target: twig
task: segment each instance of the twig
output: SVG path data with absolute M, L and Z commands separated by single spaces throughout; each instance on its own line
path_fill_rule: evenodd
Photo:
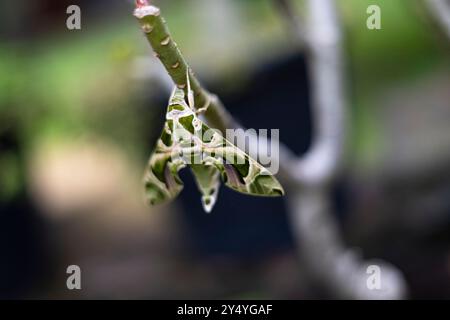
M 365 283 L 369 276 L 366 272 L 366 264 L 356 254 L 346 249 L 339 233 L 339 229 L 331 211 L 330 196 L 330 185 L 339 172 L 342 162 L 346 136 L 346 108 L 347 102 L 341 41 L 342 35 L 334 0 L 308 0 L 307 25 L 303 27 L 307 32 L 306 36 L 309 72 L 311 81 L 314 124 L 313 144 L 310 151 L 297 164 L 295 173 L 301 184 L 288 191 L 288 198 L 294 234 L 297 238 L 302 260 L 312 276 L 339 297 L 355 299 L 397 299 L 404 296 L 405 286 L 402 276 L 395 268 L 380 261 L 375 263 L 381 268 L 382 286 L 381 290 L 369 290 Z
M 300 181 L 308 185 L 325 184 L 329 183 L 337 174 L 342 162 L 346 133 L 346 96 L 342 51 L 340 46 L 342 35 L 335 7 L 332 0 L 319 0 L 317 1 L 308 1 L 308 24 L 305 28 L 308 45 L 308 65 L 312 91 L 311 96 L 314 127 L 314 142 L 311 149 L 304 158 L 299 160 L 297 173 Z
M 155 53 L 155 56 L 159 58 L 175 84 L 180 88 L 185 90 L 187 97 L 187 80 L 186 75 L 188 72 L 192 90 L 197 106 L 201 109 L 207 109 L 205 116 L 207 116 L 209 123 L 214 127 L 225 133 L 225 128 L 231 128 L 235 126 L 231 117 L 226 111 L 219 99 L 201 86 L 186 62 L 177 45 L 173 40 L 165 21 L 160 13 L 160 9 L 154 6 L 149 5 L 143 1 L 140 1 L 141 4 L 135 9 L 134 14 L 139 21 L 144 32 Z
M 381 260 L 363 261 L 357 251 L 346 248 L 339 233 L 339 229 L 333 215 L 328 194 L 328 190 L 311 188 L 306 188 L 288 196 L 289 211 L 291 215 L 292 227 L 300 249 L 300 255 L 301 265 L 314 282 L 320 284 L 336 297 L 343 299 L 400 299 L 405 297 L 406 291 L 405 280 L 397 268 Z M 367 281 L 370 276 L 367 272 L 367 267 L 371 265 L 378 266 L 380 271 L 380 289 L 371 290 L 367 285 Z

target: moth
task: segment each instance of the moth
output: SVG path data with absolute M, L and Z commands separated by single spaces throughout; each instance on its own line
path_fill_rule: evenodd
M 183 183 L 177 173 L 182 169 L 189 166 L 201 194 L 201 200 L 204 210 L 209 213 L 212 209 L 217 200 L 221 179 L 227 187 L 239 192 L 250 195 L 261 196 L 279 196 L 284 195 L 284 190 L 275 177 L 265 168 L 247 154 L 225 138 L 219 131 L 209 128 L 199 117 L 205 110 L 195 109 L 193 94 L 190 88 L 189 77 L 187 77 L 188 91 L 186 100 L 185 91 L 175 86 L 169 101 L 165 124 L 160 137 L 151 156 L 144 176 L 145 192 L 148 203 L 152 205 L 164 203 L 175 198 L 183 188 Z

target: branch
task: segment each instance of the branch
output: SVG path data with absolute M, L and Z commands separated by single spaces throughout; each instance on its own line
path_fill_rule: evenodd
M 353 252 L 346 249 L 332 212 L 330 197 L 330 184 L 339 172 L 342 163 L 346 137 L 347 100 L 345 86 L 344 67 L 341 43 L 342 34 L 334 0 L 308 0 L 306 45 L 309 71 L 312 93 L 312 104 L 314 128 L 313 145 L 304 158 L 299 160 L 296 166 L 297 181 L 302 183 L 287 193 L 294 234 L 297 240 L 303 262 L 312 277 L 319 282 L 328 287 L 330 291 L 342 298 L 359 299 L 398 299 L 405 295 L 405 284 L 402 275 L 393 267 L 381 261 L 372 263 L 381 267 L 382 290 L 370 290 L 366 285 L 367 278 L 366 267 L 369 263 L 364 262 Z
M 185 91 L 186 96 L 188 96 L 187 80 L 186 75 L 189 75 L 190 82 L 196 103 L 200 109 L 207 109 L 205 115 L 208 119 L 210 125 L 224 133 L 226 128 L 234 128 L 236 125 L 218 98 L 207 91 L 206 89 L 202 88 L 199 82 L 188 65 L 177 45 L 173 40 L 165 21 L 160 13 L 160 9 L 154 6 L 149 5 L 144 1 L 138 1 L 134 14 L 139 21 L 144 32 L 155 53 L 155 56 L 160 59 L 173 81 L 177 86 Z
M 153 49 L 157 58 L 159 58 L 172 80 L 177 86 L 185 91 L 186 96 L 188 96 L 187 79 L 185 74 L 188 74 L 196 105 L 200 106 L 197 110 L 206 110 L 204 116 L 209 125 L 225 134 L 226 129 L 234 129 L 243 128 L 230 114 L 217 96 L 212 94 L 202 87 L 200 83 L 190 68 L 170 33 L 164 18 L 161 15 L 160 9 L 154 6 L 150 5 L 144 0 L 136 1 L 136 7 L 133 15 L 137 18 L 146 37 Z M 296 176 L 292 174 L 292 170 L 295 166 L 295 159 L 294 154 L 286 147 L 280 144 L 280 152 L 279 156 L 280 168 L 280 180 L 287 185 L 297 183 L 292 179 Z M 254 138 L 250 138 L 250 143 L 255 143 Z
M 440 25 L 446 34 L 449 39 L 450 39 L 450 1 L 446 0 L 426 0 L 426 4 L 427 4 L 429 10 L 434 17 Z
M 315 1 L 308 1 L 308 24 L 306 28 L 306 34 L 309 75 L 312 89 L 311 93 L 314 130 L 314 141 L 310 151 L 298 162 L 298 179 L 307 184 L 322 184 L 329 183 L 337 174 L 342 162 L 343 151 L 345 146 L 346 126 L 346 114 L 345 105 L 347 104 L 344 85 L 345 81 L 342 51 L 340 46 L 342 36 L 340 26 L 333 1 L 327 0 L 319 0 Z
M 339 229 L 331 212 L 329 196 L 322 189 L 306 189 L 294 195 L 290 193 L 289 210 L 292 214 L 291 218 L 293 230 L 300 248 L 300 257 L 301 263 L 311 278 L 317 283 L 321 284 L 337 297 L 344 299 L 370 300 L 377 299 L 399 299 L 404 297 L 406 292 L 405 280 L 397 268 L 386 262 L 379 260 L 363 261 L 356 251 L 346 248 L 339 233 Z M 366 272 L 369 265 L 377 265 L 380 269 L 380 290 L 368 290 L 367 281 L 370 275 Z

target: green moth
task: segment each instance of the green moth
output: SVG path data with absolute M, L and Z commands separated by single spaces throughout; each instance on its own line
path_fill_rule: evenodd
M 221 180 L 231 189 L 246 194 L 260 196 L 280 196 L 284 194 L 283 188 L 274 176 L 265 168 L 247 154 L 223 137 L 219 131 L 210 128 L 198 117 L 203 112 L 194 108 L 193 95 L 188 82 L 188 96 L 187 100 L 183 90 L 175 87 L 170 99 L 166 115 L 166 121 L 162 133 L 150 158 L 144 178 L 145 188 L 147 201 L 152 205 L 166 202 L 175 198 L 184 187 L 178 173 L 182 169 L 188 166 L 193 174 L 200 192 L 203 207 L 206 212 L 210 212 L 216 202 Z

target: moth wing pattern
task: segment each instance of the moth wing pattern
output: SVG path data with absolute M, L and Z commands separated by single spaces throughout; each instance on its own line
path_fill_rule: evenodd
M 183 190 L 183 184 L 178 174 L 181 169 L 189 166 L 196 181 L 199 190 L 202 195 L 202 205 L 206 212 L 210 212 L 216 202 L 220 186 L 220 177 L 227 187 L 244 194 L 260 196 L 280 196 L 284 194 L 283 188 L 274 176 L 265 168 L 243 151 L 227 140 L 219 132 L 208 127 L 204 122 L 199 119 L 195 109 L 186 103 L 183 89 L 175 88 L 170 99 L 166 115 L 166 122 L 162 134 L 150 159 L 144 177 L 146 196 L 150 204 L 160 204 L 174 199 Z

